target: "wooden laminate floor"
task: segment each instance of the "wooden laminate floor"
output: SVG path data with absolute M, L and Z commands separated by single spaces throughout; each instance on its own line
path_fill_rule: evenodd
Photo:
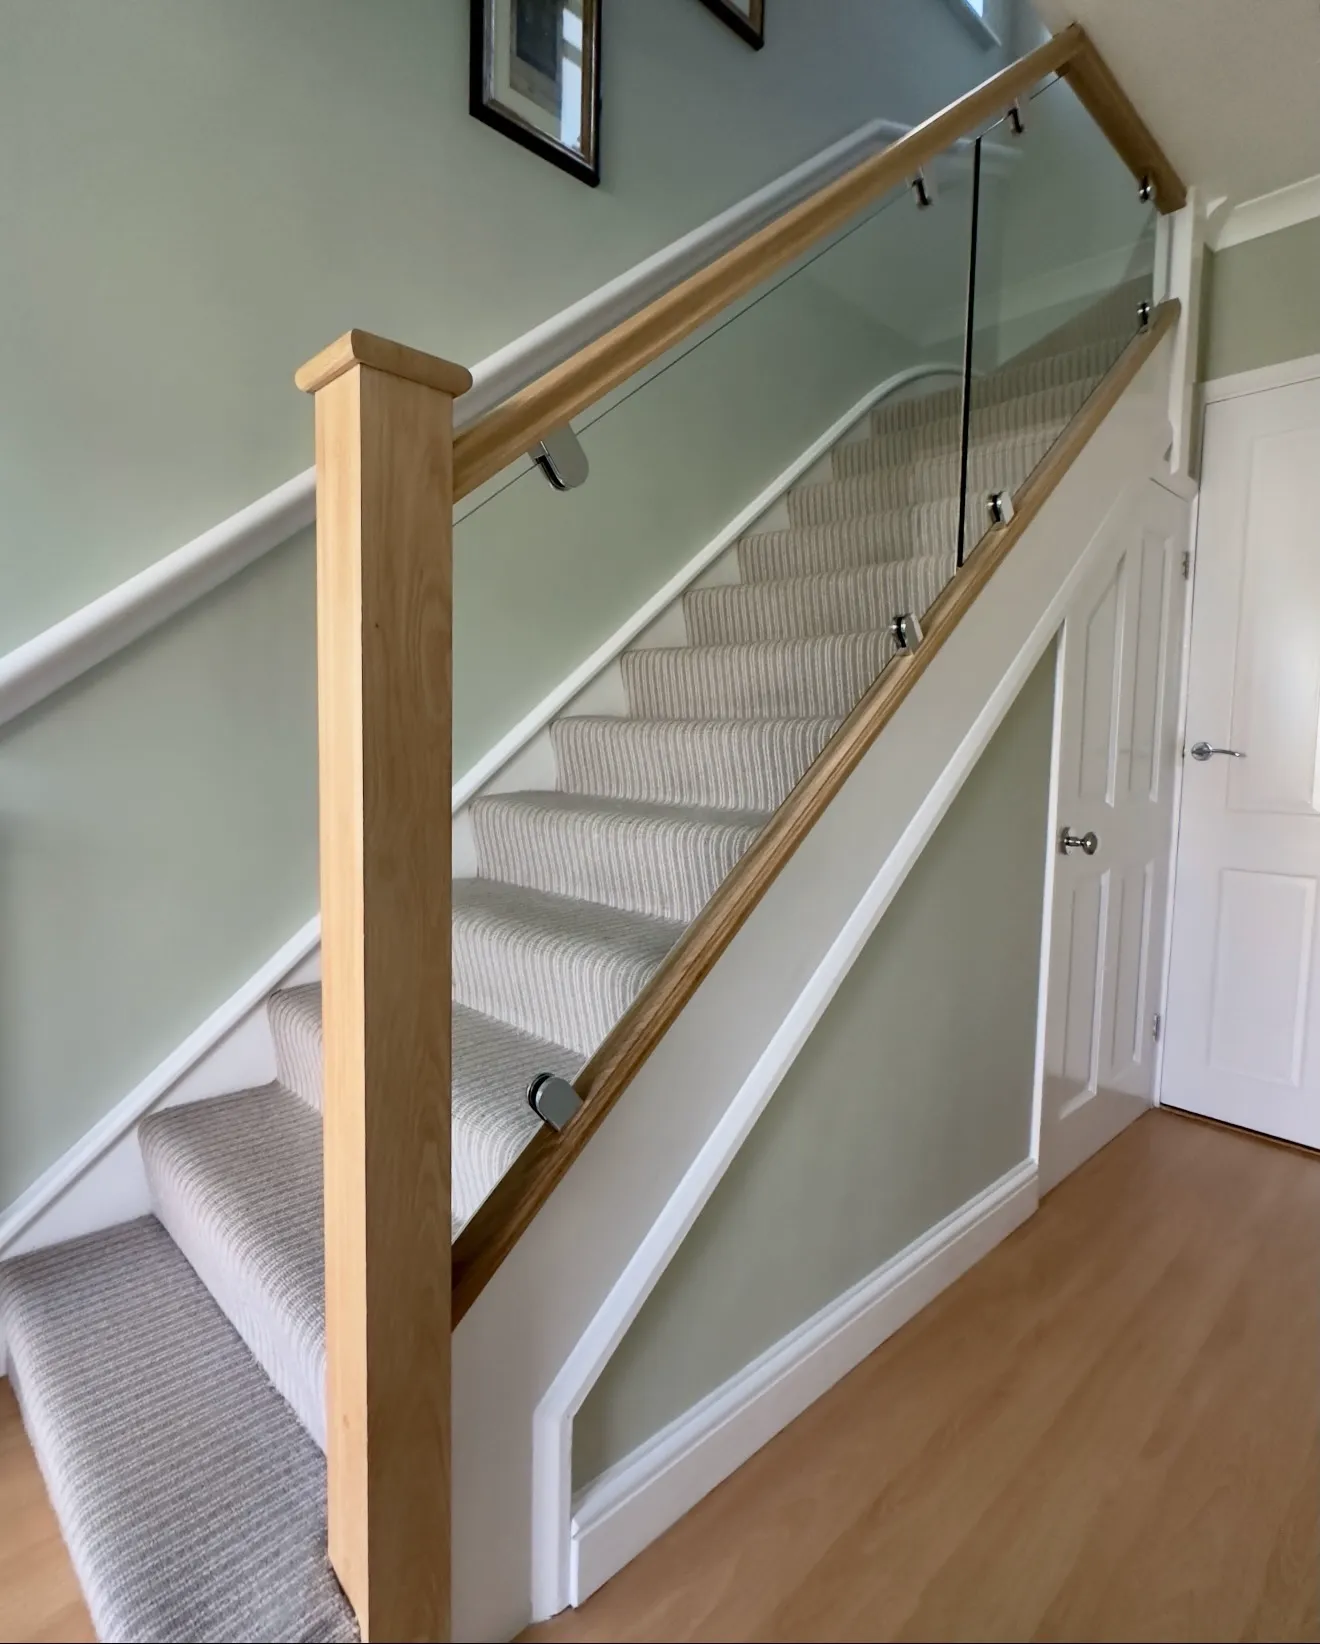
M 584 1606 L 527 1635 L 547 1640 L 722 1639 L 1320 1639 L 1320 1160 L 1158 1112 L 1145 1117 L 1048 1197 L 1036 1217 L 815 1405 Z M 94 1637 L 11 1396 L 0 1383 L 0 1640 L 84 1641 Z
M 1284 1640 L 1320 1638 L 1320 1160 L 1158 1111 L 1144 1117 L 1047 1197 L 1035 1217 L 746 1464 L 581 1608 L 525 1635 L 533 1640 L 1234 1639 Z

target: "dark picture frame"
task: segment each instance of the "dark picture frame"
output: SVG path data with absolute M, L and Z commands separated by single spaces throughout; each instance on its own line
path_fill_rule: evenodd
M 757 51 L 764 46 L 764 20 L 765 0 L 747 0 L 745 10 L 734 0 L 702 0 L 706 7 L 743 38 L 746 43 Z
M 601 0 L 470 0 L 469 111 L 475 118 L 593 188 L 600 183 L 599 139 L 601 99 L 600 76 Z M 546 128 L 554 121 L 562 122 L 564 66 L 581 69 L 581 93 L 575 141 L 563 141 Z M 564 14 L 581 17 L 580 57 L 574 61 L 565 45 Z

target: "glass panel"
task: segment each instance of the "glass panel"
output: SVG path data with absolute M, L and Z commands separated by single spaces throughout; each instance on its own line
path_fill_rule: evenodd
M 968 475 L 967 547 L 973 545 L 991 521 L 989 499 L 994 492 L 1015 493 L 1138 329 L 1140 304 L 1151 300 L 1157 213 L 1153 204 L 1141 201 L 1139 185 L 1063 78 L 1044 83 L 1022 106 L 1023 134 L 1014 135 L 1010 121 L 1000 121 L 983 140 L 972 357 L 973 380 Z
M 494 1066 L 487 1017 L 563 1049 L 514 1045 L 513 1096 L 542 1070 L 573 1077 L 894 653 L 893 619 L 923 613 L 954 571 L 957 537 L 964 319 L 970 263 L 971 150 L 965 144 L 927 169 L 928 208 L 903 186 L 574 420 L 590 469 L 581 486 L 560 492 L 525 458 L 458 506 L 455 535 L 455 772 L 465 772 L 643 608 L 655 619 L 497 782 L 456 831 L 455 999 L 470 1014 L 455 1016 L 455 1092 L 469 1087 L 465 1058 Z M 503 943 L 502 975 L 493 981 L 492 951 Z
M 869 632 L 913 578 L 899 562 L 916 556 L 924 561 L 909 598 L 919 612 L 927 603 L 934 560 L 956 552 L 957 430 L 970 241 L 970 147 L 964 144 L 927 169 L 932 206 L 921 210 L 905 185 L 576 418 L 573 424 L 590 464 L 581 488 L 555 493 L 529 458 L 521 459 L 457 507 L 455 538 L 455 771 L 460 774 L 715 540 L 731 543 L 705 579 L 769 581 L 776 593 L 729 597 L 726 603 L 748 605 L 794 594 L 779 582 L 888 564 L 893 568 L 883 610 L 849 589 L 847 610 L 745 618 L 739 634 L 787 639 L 812 620 Z M 819 443 L 822 457 L 764 521 L 747 512 L 786 469 Z M 774 531 L 792 539 L 737 553 L 737 537 Z M 938 394 L 931 430 L 906 401 Z

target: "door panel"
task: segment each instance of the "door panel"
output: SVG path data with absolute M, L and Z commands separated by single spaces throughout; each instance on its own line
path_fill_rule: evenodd
M 1153 1097 L 1153 1022 L 1159 978 L 1153 955 L 1162 952 L 1171 812 L 1173 721 L 1184 602 L 1179 568 L 1186 538 L 1187 504 L 1152 482 L 1107 529 L 1113 539 L 1100 559 L 1104 568 L 1077 594 L 1064 624 L 1058 825 L 1100 838 L 1095 856 L 1074 852 L 1056 858 L 1040 1144 L 1041 1188 L 1048 1189 L 1144 1110 Z
M 1121 751 L 1125 791 L 1132 797 L 1158 804 L 1162 776 L 1168 761 L 1160 757 L 1163 749 L 1166 712 L 1169 708 L 1165 683 L 1168 676 L 1170 609 L 1176 567 L 1159 536 L 1145 533 L 1141 544 L 1139 573 L 1141 585 L 1136 603 L 1137 630 L 1134 641 L 1131 705 L 1127 743 Z
M 1078 743 L 1079 773 L 1075 791 L 1078 799 L 1112 805 L 1116 789 L 1117 735 L 1120 716 L 1122 632 L 1127 561 L 1125 553 L 1097 595 L 1086 601 L 1084 620 L 1085 641 L 1080 674 L 1081 705 Z
M 1320 516 L 1320 473 L 1315 469 L 1320 446 L 1314 427 L 1256 439 L 1252 444 L 1238 629 L 1233 654 L 1230 745 L 1250 749 L 1250 758 L 1229 769 L 1228 806 L 1233 811 L 1316 816 L 1316 757 L 1320 712 L 1320 566 L 1314 523 Z M 1309 530 L 1300 528 L 1306 514 L 1312 523 Z
M 1099 980 L 1103 974 L 1108 902 L 1108 873 L 1088 877 L 1066 892 L 1068 903 L 1063 922 L 1066 933 L 1066 973 L 1061 1074 L 1074 1089 L 1073 1094 L 1092 1094 L 1098 1086 L 1100 1059 L 1100 1013 L 1101 993 Z
M 1120 879 L 1116 919 L 1117 945 L 1109 1051 L 1108 1082 L 1124 1086 L 1140 1078 L 1150 1038 L 1146 1007 L 1149 982 L 1149 947 L 1151 928 L 1154 863 L 1149 861 L 1139 868 L 1129 868 Z
M 1213 961 L 1214 987 L 1210 1024 L 1210 1065 L 1218 1071 L 1295 1087 L 1300 1083 L 1305 1046 L 1306 1009 L 1314 935 L 1315 879 L 1228 869 L 1219 875 L 1219 900 Z
M 1320 562 L 1315 531 L 1320 512 L 1320 384 L 1318 380 L 1212 404 L 1206 414 L 1195 605 L 1188 688 L 1187 742 L 1231 747 L 1247 757 L 1187 760 L 1183 787 L 1162 1101 L 1313 1146 L 1320 1146 L 1320 987 L 1316 959 L 1316 905 L 1320 866 Z

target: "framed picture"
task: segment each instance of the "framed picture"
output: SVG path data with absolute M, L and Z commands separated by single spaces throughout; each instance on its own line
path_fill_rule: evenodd
M 761 49 L 764 44 L 764 14 L 765 0 L 703 0 L 704 4 L 755 49 Z
M 470 79 L 470 114 L 591 186 L 599 184 L 600 44 L 600 0 L 471 0 Z

